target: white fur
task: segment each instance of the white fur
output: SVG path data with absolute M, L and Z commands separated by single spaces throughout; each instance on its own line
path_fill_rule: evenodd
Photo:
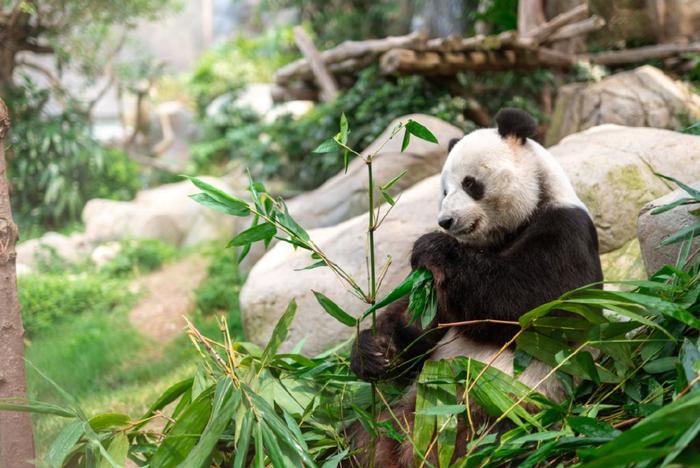
M 501 346 L 485 343 L 479 343 L 464 336 L 452 328 L 438 344 L 436 349 L 429 359 L 433 360 L 448 359 L 460 356 L 465 356 L 488 365 L 493 358 L 500 351 Z M 564 391 L 554 374 L 547 377 L 552 368 L 539 361 L 533 359 L 527 368 L 518 376 L 518 380 L 529 387 L 534 389 L 553 401 L 558 402 L 564 400 Z M 491 363 L 492 367 L 513 377 L 513 364 L 514 354 L 512 350 L 506 349 Z
M 552 205 L 585 207 L 576 195 L 574 189 L 564 171 L 551 154 L 536 142 L 528 139 L 524 145 L 514 138 L 502 138 L 495 129 L 481 129 L 470 133 L 457 143 L 451 151 L 443 168 L 441 179 L 443 191 L 438 219 L 453 218 L 453 223 L 449 231 L 460 240 L 478 246 L 488 245 L 499 240 L 502 233 L 514 230 L 529 218 L 539 204 L 539 180 L 545 180 Z M 462 189 L 462 182 L 465 176 L 470 176 L 484 184 L 485 191 L 482 199 L 474 200 Z M 474 231 L 467 232 L 475 224 Z

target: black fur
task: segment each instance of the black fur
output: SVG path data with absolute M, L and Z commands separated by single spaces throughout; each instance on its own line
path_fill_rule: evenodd
M 450 140 L 448 146 L 448 152 L 452 150 L 455 145 L 460 141 L 460 138 L 454 138 Z
M 462 188 L 472 199 L 477 201 L 483 198 L 485 188 L 483 183 L 470 176 L 465 176 L 462 182 Z
M 433 272 L 438 293 L 438 312 L 431 329 L 438 323 L 485 319 L 516 321 L 524 313 L 544 303 L 555 299 L 569 290 L 603 280 L 598 253 L 598 242 L 595 227 L 586 211 L 576 207 L 544 207 L 538 209 L 526 224 L 498 245 L 488 249 L 479 249 L 460 242 L 449 234 L 438 232 L 426 234 L 415 242 L 411 258 L 412 269 L 426 267 Z M 416 325 L 408 326 L 405 315 L 407 300 L 388 308 L 378 319 L 378 329 L 376 337 L 363 332 L 353 349 L 352 366 L 357 375 L 368 380 L 390 378 L 397 364 L 412 365 L 417 362 L 416 356 L 433 348 L 441 336 L 440 329 L 419 339 L 421 331 Z M 501 344 L 509 341 L 519 328 L 485 323 L 464 327 L 460 330 L 464 335 L 477 341 Z M 402 351 L 411 342 L 413 350 Z
M 537 123 L 531 115 L 523 110 L 512 108 L 503 108 L 496 114 L 495 119 L 499 134 L 504 138 L 511 136 L 517 138 L 523 145 L 526 139 L 535 136 L 537 132 Z

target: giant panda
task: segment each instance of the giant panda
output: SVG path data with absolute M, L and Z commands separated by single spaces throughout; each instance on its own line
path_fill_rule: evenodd
M 386 380 L 405 373 L 403 367 L 415 367 L 425 354 L 434 360 L 465 356 L 487 363 L 520 330 L 517 326 L 489 323 L 439 329 L 436 324 L 485 319 L 516 321 L 524 313 L 575 288 L 603 281 L 596 230 L 586 207 L 577 196 L 563 169 L 546 149 L 530 138 L 536 132 L 536 121 L 524 111 L 507 108 L 496 114 L 497 128 L 475 130 L 452 144 L 441 174 L 440 210 L 437 221 L 441 231 L 427 233 L 415 241 L 410 261 L 413 269 L 424 267 L 432 271 L 438 299 L 437 313 L 427 332 L 407 319 L 408 298 L 393 303 L 378 315 L 376 333 L 366 329 L 358 335 L 351 352 L 351 369 L 361 378 L 368 381 Z M 380 437 L 375 444 L 375 467 L 413 467 L 413 450 L 408 442 L 399 442 L 388 437 Z M 394 415 L 412 424 L 415 407 L 415 385 L 393 409 Z M 531 387 L 544 378 L 551 368 L 534 360 L 518 378 Z M 369 436 L 356 426 L 351 437 L 353 446 L 359 449 L 355 462 L 368 465 Z M 563 399 L 563 392 L 555 377 L 549 377 L 536 389 L 554 401 Z M 491 365 L 512 376 L 514 352 L 509 347 Z M 463 455 L 469 432 L 462 421 L 458 429 L 458 445 L 455 457 Z M 387 413 L 380 418 L 391 421 Z

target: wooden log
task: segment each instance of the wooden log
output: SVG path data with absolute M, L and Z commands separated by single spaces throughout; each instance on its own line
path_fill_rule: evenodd
M 277 103 L 295 100 L 308 100 L 317 101 L 319 97 L 318 95 L 318 91 L 315 87 L 307 85 L 305 82 L 296 82 L 284 86 L 272 85 L 271 94 L 273 101 Z
M 411 34 L 403 36 L 392 36 L 381 39 L 376 39 L 364 41 L 346 41 L 335 47 L 321 53 L 321 57 L 323 61 L 327 65 L 369 55 L 377 56 L 391 49 L 398 48 L 411 48 L 420 49 L 424 45 L 427 38 L 424 32 L 415 32 Z M 280 85 L 293 81 L 301 76 L 308 75 L 311 73 L 310 65 L 306 59 L 300 59 L 281 68 L 275 73 L 274 82 Z
M 571 65 L 573 57 L 546 49 L 544 53 L 540 55 L 538 51 L 526 49 L 512 49 L 456 52 L 442 53 L 431 51 L 416 51 L 408 49 L 394 49 L 383 54 L 380 59 L 380 72 L 385 75 L 400 74 L 420 74 L 438 76 L 452 75 L 464 70 L 504 70 L 516 68 L 531 68 L 539 66 L 566 66 Z
M 293 29 L 294 38 L 297 45 L 309 63 L 316 81 L 321 91 L 320 96 L 322 101 L 329 102 L 335 99 L 338 94 L 338 87 L 335 80 L 326 67 L 320 54 L 309 35 L 304 30 L 301 26 L 295 26 Z
M 552 42 L 569 39 L 587 34 L 603 28 L 607 22 L 601 17 L 595 15 L 591 17 L 581 21 L 564 26 L 550 36 L 545 42 Z
M 518 35 L 522 38 L 527 38 L 531 36 L 533 32 L 546 22 L 542 0 L 521 0 L 518 2 L 517 21 L 517 29 Z
M 590 54 L 582 54 L 576 58 L 583 60 L 588 60 L 593 63 L 604 65 L 614 65 L 634 63 L 652 59 L 664 58 L 685 53 L 700 52 L 700 42 L 694 42 L 692 43 L 676 43 L 656 45 L 616 51 L 609 51 Z
M 583 4 L 556 16 L 531 32 L 529 36 L 519 38 L 524 43 L 529 43 L 532 45 L 537 45 L 547 40 L 554 33 L 565 25 L 585 19 L 588 14 L 588 8 L 587 4 Z

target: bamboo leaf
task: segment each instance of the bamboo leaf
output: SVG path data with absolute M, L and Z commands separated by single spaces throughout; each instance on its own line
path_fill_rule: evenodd
M 408 128 L 406 126 L 404 133 L 403 140 L 402 138 L 401 152 L 403 152 L 406 150 L 410 143 L 410 136 L 411 134 Z
M 208 422 L 197 444 L 189 453 L 182 463 L 183 466 L 192 467 L 206 467 L 210 465 L 209 461 L 212 451 L 215 447 L 224 431 L 231 423 L 236 410 L 241 400 L 241 395 L 239 391 L 235 389 L 230 378 L 227 375 L 217 382 L 214 398 L 214 402 L 211 414 Z
M 672 177 L 663 174 L 655 173 L 655 175 L 661 178 L 674 182 L 677 186 L 681 188 L 689 195 L 695 199 L 700 201 L 700 191 L 695 189 L 688 185 Z
M 0 400 L 0 411 L 26 412 L 30 413 L 54 415 L 69 418 L 74 418 L 79 416 L 76 413 L 70 409 L 47 403 L 30 401 L 26 403 L 2 403 L 3 400 Z
M 231 215 L 240 217 L 243 216 L 247 216 L 250 212 L 247 204 L 243 205 L 233 205 L 220 202 L 215 199 L 208 194 L 201 192 L 202 193 L 193 194 L 189 196 L 194 201 L 208 208 Z
M 333 138 L 329 138 L 323 142 L 313 150 L 313 153 L 328 153 L 334 151 L 338 149 L 338 145 Z
M 124 427 L 131 423 L 131 419 L 127 414 L 119 413 L 102 413 L 90 418 L 89 423 L 93 430 L 98 433 L 117 427 Z
M 256 225 L 240 233 L 228 243 L 227 247 L 247 245 L 262 240 L 268 240 L 274 237 L 278 229 L 273 225 L 269 223 L 264 223 L 262 224 Z
M 85 423 L 82 421 L 75 421 L 65 426 L 54 440 L 49 449 L 46 456 L 46 463 L 51 467 L 59 468 L 63 466 L 64 461 L 68 455 L 74 448 L 77 443 L 85 433 Z
M 406 130 L 415 136 L 426 141 L 437 144 L 438 140 L 433 133 L 421 124 L 411 119 L 406 125 Z
M 381 186 L 382 191 L 383 190 L 387 190 L 397 182 L 404 176 L 407 174 L 407 169 L 402 172 L 388 181 L 388 182 Z
M 235 468 L 243 468 L 246 461 L 252 431 L 253 415 L 252 411 L 247 411 L 243 418 L 243 422 L 241 426 L 240 432 L 236 434 L 237 440 L 235 447 L 235 458 L 232 467 Z
M 424 268 L 419 268 L 410 274 L 393 290 L 381 300 L 364 312 L 362 319 L 366 318 L 370 314 L 394 302 L 410 293 L 416 283 L 422 283 L 432 278 L 430 271 Z
M 349 126 L 349 124 L 346 115 L 342 112 L 340 119 L 340 130 L 339 139 L 342 144 L 346 145 L 348 140 Z
M 292 321 L 293 321 L 296 311 L 296 302 L 293 298 L 288 305 L 286 310 L 277 323 L 268 342 L 263 352 L 261 359 L 261 367 L 265 367 L 272 359 L 282 343 L 286 338 Z
M 126 466 L 127 456 L 128 458 L 129 440 L 125 433 L 119 431 L 112 439 L 107 449 L 110 458 L 120 467 Z M 113 466 L 110 460 L 106 457 L 102 457 L 98 466 L 98 468 L 109 468 Z
M 140 419 L 143 421 L 135 425 L 133 429 L 137 429 L 143 426 L 152 415 L 157 411 L 162 409 L 174 401 L 192 387 L 194 379 L 193 378 L 189 378 L 174 384 L 167 389 L 165 391 L 151 406 Z
M 317 301 L 327 313 L 340 322 L 351 328 L 357 324 L 357 320 L 346 312 L 325 295 L 319 292 L 311 290 L 313 293 Z
M 692 198 L 685 197 L 674 201 L 674 202 L 655 208 L 649 213 L 653 215 L 657 215 L 671 210 L 681 205 L 699 203 L 700 201 Z
M 700 221 L 696 221 L 695 223 L 691 225 L 681 229 L 675 233 L 671 235 L 662 241 L 660 245 L 663 246 L 670 245 L 689 238 L 695 237 L 696 232 L 700 232 Z
M 206 194 L 211 199 L 229 208 L 235 216 L 247 216 L 250 210 L 248 204 L 244 201 L 238 198 L 234 197 L 215 187 L 195 177 L 183 176 Z M 195 201 L 202 202 L 199 200 L 195 199 Z

